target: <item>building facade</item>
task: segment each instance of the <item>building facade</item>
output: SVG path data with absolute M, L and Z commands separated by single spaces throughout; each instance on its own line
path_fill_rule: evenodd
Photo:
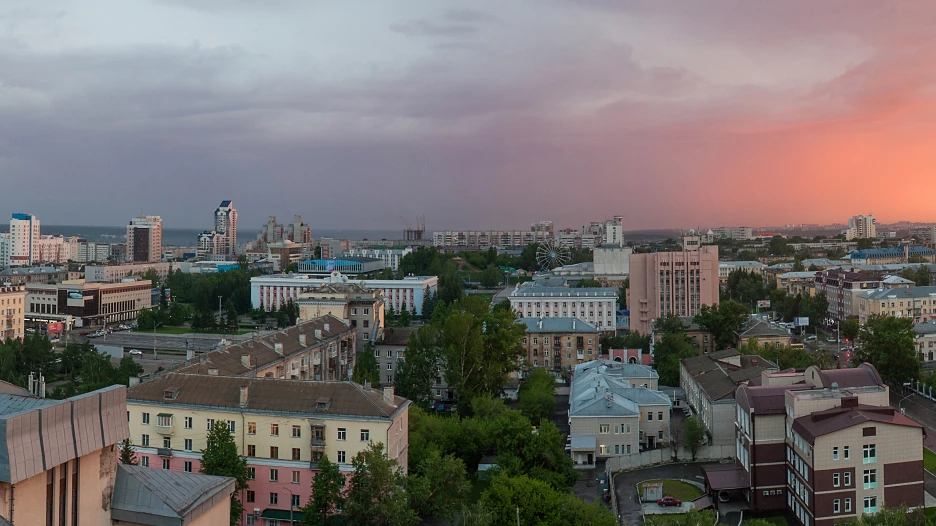
M 300 295 L 297 303 L 301 320 L 309 320 L 323 316 L 329 315 L 341 320 L 356 332 L 357 352 L 361 352 L 366 347 L 381 339 L 381 333 L 385 325 L 384 301 L 377 290 L 363 288 L 359 285 L 351 283 L 332 283 L 322 285 Z
M 863 265 L 873 265 L 904 264 L 913 262 L 920 263 L 936 263 L 936 249 L 918 245 L 904 245 L 899 247 L 867 249 L 856 251 L 847 256 L 851 264 L 856 266 Z
M 14 285 L 2 284 L 0 287 L 0 342 L 11 340 L 21 339 L 25 337 L 26 290 L 24 285 Z
M 532 281 L 517 285 L 508 298 L 511 306 L 521 318 L 577 318 L 593 325 L 603 332 L 614 331 L 616 326 L 615 315 L 618 297 L 616 288 L 574 288 L 541 286 Z
M 763 277 L 767 266 L 758 261 L 723 261 L 719 263 L 719 280 L 721 284 L 726 284 L 731 273 L 735 271 L 740 271 L 761 276 Z
M 39 262 L 36 245 L 40 238 L 40 220 L 33 215 L 22 213 L 14 213 L 11 218 L 9 232 L 9 266 L 28 266 Z
M 147 280 L 122 283 L 99 283 L 69 282 L 51 285 L 43 284 L 30 284 L 26 286 L 26 306 L 28 315 L 69 315 L 81 320 L 81 326 L 100 325 L 108 323 L 135 320 L 140 308 L 150 308 L 152 283 Z
M 885 315 L 912 319 L 915 324 L 924 323 L 936 319 L 936 286 L 926 286 L 924 287 L 905 287 L 875 290 L 860 294 L 856 298 L 859 323 L 863 325 L 871 315 Z
M 433 232 L 433 245 L 440 248 L 485 248 L 490 247 L 523 248 L 530 244 L 537 243 L 544 243 L 553 239 L 552 233 L 548 229 L 536 230 L 532 229 L 528 231 L 521 230 L 505 231 L 492 230 L 488 231 L 455 231 Z
M 126 260 L 130 262 L 158 262 L 162 260 L 162 220 L 160 216 L 149 216 L 141 215 L 130 220 L 127 230 Z
M 828 313 L 831 319 L 843 320 L 849 317 L 858 315 L 858 302 L 857 297 L 862 294 L 883 287 L 880 279 L 872 275 L 835 269 L 830 269 L 816 273 L 815 279 L 816 287 L 816 293 L 825 295 L 829 304 Z
M 197 472 L 208 432 L 215 425 L 227 426 L 233 435 L 240 455 L 246 457 L 250 474 L 248 488 L 241 496 L 245 511 L 242 524 L 258 524 L 249 517 L 255 507 L 261 510 L 261 517 L 284 516 L 281 512 L 300 507 L 307 502 L 318 463 L 325 456 L 347 476 L 353 471 L 352 460 L 372 443 L 382 443 L 389 459 L 397 461 L 405 474 L 408 468 L 408 400 L 394 395 L 393 388 L 371 389 L 349 382 L 299 382 L 275 378 L 208 376 L 192 374 L 170 373 L 131 388 L 128 393 L 127 410 L 130 433 L 142 465 L 180 472 Z
M 701 246 L 693 245 L 695 249 L 678 252 L 662 252 L 642 254 L 631 254 L 630 259 L 630 287 L 627 291 L 631 317 L 630 325 L 632 330 L 642 334 L 649 334 L 651 321 L 670 313 L 680 316 L 695 316 L 702 305 L 713 306 L 719 304 L 719 276 L 718 247 L 713 245 Z
M 303 245 L 287 240 L 283 240 L 276 242 L 267 244 L 267 259 L 272 262 L 274 271 L 279 272 L 283 272 L 292 264 L 298 264 L 302 260 L 303 250 Z
M 393 247 L 391 248 L 354 248 L 343 251 L 342 256 L 353 258 L 366 258 L 379 259 L 384 262 L 384 268 L 389 268 L 394 272 L 398 272 L 400 262 L 403 257 L 412 252 L 412 248 L 406 247 Z
M 846 240 L 865 239 L 874 239 L 877 237 L 876 228 L 876 219 L 870 214 L 866 216 L 856 215 L 849 219 L 848 226 L 842 233 L 845 234 Z
M 751 227 L 716 227 L 709 230 L 707 235 L 711 235 L 714 240 L 723 239 L 727 239 L 745 241 L 752 240 L 755 238 L 753 230 Z
M 526 327 L 526 334 L 521 341 L 526 353 L 525 361 L 527 366 L 536 368 L 540 367 L 557 372 L 562 370 L 571 371 L 579 364 L 597 359 L 600 351 L 599 341 L 601 332 L 595 325 L 576 318 L 520 318 L 516 321 Z
M 172 270 L 172 263 L 166 262 L 157 262 L 155 263 L 145 263 L 129 264 L 107 265 L 102 266 L 90 265 L 85 266 L 84 278 L 86 283 L 114 283 L 119 282 L 126 278 L 135 276 L 140 277 L 152 270 L 158 275 L 160 280 L 165 281 Z
M 32 283 L 45 283 L 65 281 L 70 278 L 69 271 L 65 268 L 58 268 L 51 266 L 33 266 L 31 267 L 16 267 L 0 271 L 0 283 L 8 283 L 12 285 L 20 285 Z

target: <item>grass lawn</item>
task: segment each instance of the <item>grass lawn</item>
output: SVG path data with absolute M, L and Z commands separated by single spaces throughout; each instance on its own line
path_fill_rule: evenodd
M 924 447 L 924 468 L 932 473 L 936 473 L 936 453 Z
M 772 517 L 758 517 L 755 519 L 767 522 L 776 526 L 788 526 L 789 524 L 785 518 L 778 516 Z M 744 522 L 748 521 L 744 521 L 741 526 L 743 526 Z
M 695 486 L 680 481 L 672 480 L 662 480 L 663 484 L 663 496 L 672 496 L 682 501 L 691 501 L 701 496 L 702 492 Z M 660 479 L 646 482 L 661 482 Z M 640 492 L 642 496 L 643 489 L 641 484 Z

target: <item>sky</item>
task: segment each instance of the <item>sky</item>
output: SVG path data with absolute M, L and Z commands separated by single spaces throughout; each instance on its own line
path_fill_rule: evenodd
M 298 212 L 314 228 L 397 229 L 425 214 L 427 229 L 523 229 L 540 219 L 571 228 L 620 214 L 627 229 L 846 222 L 849 216 L 872 212 L 882 222 L 936 220 L 936 3 L 898 0 L 788 0 L 784 2 L 619 0 L 514 2 L 421 0 L 5 0 L 0 3 L 0 214 L 29 211 L 48 224 L 118 225 L 141 213 L 161 215 L 167 228 L 208 228 L 220 200 L 233 199 L 241 228 L 258 229 L 270 214 L 286 221 Z

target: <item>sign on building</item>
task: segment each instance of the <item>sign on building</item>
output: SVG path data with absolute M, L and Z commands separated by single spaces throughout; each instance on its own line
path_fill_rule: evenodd
M 809 318 L 807 317 L 798 317 L 794 318 L 794 325 L 797 327 L 804 327 L 809 325 Z

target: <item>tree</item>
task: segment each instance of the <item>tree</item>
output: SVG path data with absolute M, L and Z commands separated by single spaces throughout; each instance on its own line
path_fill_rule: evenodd
M 698 313 L 694 318 L 694 322 L 702 328 L 712 334 L 718 349 L 725 349 L 733 346 L 736 332 L 739 331 L 748 318 L 749 310 L 745 305 L 732 300 L 727 300 L 713 306 L 702 305 Z
M 609 510 L 596 503 L 587 504 L 569 493 L 558 490 L 541 481 L 524 475 L 514 476 L 499 474 L 492 479 L 490 487 L 482 494 L 481 502 L 485 508 L 490 510 L 494 516 L 493 524 L 506 525 L 515 524 L 519 515 L 520 524 L 533 524 L 547 526 L 556 526 L 572 524 L 585 524 L 597 526 L 612 526 L 618 524 L 617 520 Z
M 740 270 L 735 270 L 729 273 L 725 291 L 728 298 L 749 305 L 767 297 L 767 292 L 763 280 L 759 274 Z
M 266 323 L 267 319 L 267 313 L 261 308 L 254 308 L 256 309 L 251 309 L 250 314 L 251 319 L 258 325 L 262 325 Z
M 132 444 L 129 438 L 122 441 L 120 445 L 120 463 L 127 465 L 138 465 L 138 460 L 135 454 L 135 450 L 133 449 Z
M 592 279 L 582 279 L 574 286 L 577 288 L 599 288 L 603 287 L 602 283 L 596 280 Z
M 646 515 L 643 522 L 647 526 L 707 526 L 716 523 L 717 519 L 715 511 L 711 509 L 700 510 L 693 508 L 688 513 Z M 748 524 L 749 519 L 746 519 L 743 524 Z
M 373 347 L 366 345 L 364 350 L 358 353 L 355 362 L 352 373 L 352 381 L 362 385 L 367 381 L 375 388 L 380 386 L 379 375 L 379 370 Z
M 460 300 L 464 297 L 463 286 L 462 280 L 456 274 L 453 268 L 439 277 L 438 288 L 439 301 L 448 305 L 456 302 Z
M 168 302 L 167 291 L 166 286 L 163 284 L 160 288 L 159 307 L 160 311 L 167 311 L 169 306 Z
M 482 287 L 487 288 L 492 288 L 498 286 L 503 281 L 503 276 L 499 269 L 493 264 L 489 264 L 482 272 L 479 280 Z
M 151 268 L 141 275 L 141 280 L 147 280 L 151 281 L 152 288 L 159 288 L 161 281 L 158 274 L 155 269 Z
M 235 490 L 231 497 L 230 525 L 235 526 L 241 524 L 243 513 L 243 505 L 239 499 L 240 492 L 248 488 L 248 470 L 246 458 L 239 455 L 236 443 L 228 427 L 224 422 L 217 421 L 208 434 L 206 448 L 202 450 L 202 454 L 200 470 L 201 474 L 231 477 L 235 479 Z
M 440 338 L 439 331 L 431 326 L 422 326 L 414 333 L 410 337 L 403 359 L 398 362 L 394 383 L 397 394 L 412 401 L 416 405 L 426 410 L 431 410 L 434 400 L 432 390 L 440 358 Z
M 396 324 L 397 327 L 404 328 L 409 326 L 411 322 L 412 318 L 412 313 L 407 307 L 405 301 L 401 306 L 401 311 L 397 317 Z
M 768 243 L 768 250 L 771 255 L 783 256 L 792 254 L 793 248 L 789 246 L 787 241 L 782 235 L 774 235 Z
M 625 310 L 628 308 L 627 303 L 627 291 L 630 285 L 629 277 L 628 275 L 623 282 L 618 291 L 619 297 L 618 302 L 619 308 Z
M 684 420 L 682 428 L 682 443 L 685 448 L 691 452 L 693 462 L 695 461 L 696 455 L 704 439 L 706 434 L 704 426 L 695 417 L 691 417 Z
M 413 470 L 407 478 L 407 486 L 412 508 L 418 517 L 425 519 L 432 518 L 443 518 L 450 522 L 454 517 L 455 504 L 468 493 L 470 486 L 467 481 L 465 465 L 463 461 L 451 454 L 443 456 L 438 450 L 434 450 L 417 465 L 413 466 Z
M 849 341 L 855 341 L 859 334 L 860 330 L 860 325 L 858 319 L 854 318 L 850 318 L 842 322 L 840 329 L 841 338 L 842 337 Z
M 874 248 L 875 243 L 875 239 L 871 238 L 862 238 L 856 240 L 858 250 L 862 250 L 867 249 Z
M 521 385 L 518 399 L 521 413 L 529 419 L 534 425 L 538 425 L 542 420 L 551 418 L 556 406 L 555 389 L 555 379 L 547 370 L 540 368 L 535 368 Z
M 371 443 L 366 449 L 353 458 L 354 471 L 350 478 L 343 510 L 343 517 L 351 524 L 381 526 L 405 526 L 418 524 L 419 518 L 411 507 L 407 487 L 406 478 L 396 461 L 387 459 L 382 443 Z
M 814 328 L 822 323 L 828 316 L 829 303 L 825 294 L 821 293 L 812 296 L 807 296 L 802 298 L 799 305 L 799 316 L 809 317 L 809 327 Z
M 239 325 L 237 309 L 231 297 L 225 302 L 225 311 L 226 317 L 225 322 L 225 326 L 228 330 L 236 333 Z
M 179 302 L 174 302 L 169 305 L 168 312 L 165 323 L 169 325 L 179 326 L 184 324 L 191 316 L 191 309 L 186 305 Z
M 853 359 L 855 365 L 865 362 L 873 363 L 883 379 L 896 385 L 920 378 L 921 360 L 916 348 L 914 327 L 912 318 L 898 318 L 891 316 L 871 315 L 861 329 L 858 338 L 860 346 L 856 347 Z
M 331 462 L 326 454 L 318 463 L 318 471 L 312 480 L 310 499 L 301 509 L 304 518 L 300 524 L 311 526 L 330 526 L 339 514 L 344 502 L 343 488 L 345 484 L 345 477 L 340 473 L 338 465 Z
M 792 269 L 791 267 L 792 272 L 804 272 L 806 269 L 804 265 L 803 264 L 801 259 L 797 258 L 794 262 Z
M 155 324 L 155 320 L 153 311 L 147 308 L 142 308 L 138 311 L 137 318 L 137 330 L 142 331 L 153 330 Z
M 242 272 L 247 272 L 249 269 L 249 265 L 247 257 L 245 254 L 240 254 L 237 259 L 237 263 L 239 267 Z
M 654 326 L 657 331 L 662 331 L 662 337 L 653 347 L 653 366 L 658 371 L 660 384 L 670 386 L 679 385 L 679 369 L 681 360 L 697 355 L 696 351 L 691 341 L 685 334 L 685 328 L 678 316 L 670 314 L 665 317 L 659 318 L 654 322 Z
M 851 526 L 923 526 L 932 522 L 927 519 L 923 509 L 919 508 L 910 511 L 906 506 L 899 506 L 897 507 L 881 507 L 875 514 L 863 514 L 856 517 L 836 521 L 836 525 Z
M 422 317 L 427 318 L 431 317 L 433 311 L 439 300 L 437 295 L 434 290 L 429 290 L 424 293 L 422 308 Z
M 920 266 L 905 268 L 900 274 L 901 277 L 913 281 L 918 286 L 932 286 L 932 275 L 927 266 L 919 265 Z

